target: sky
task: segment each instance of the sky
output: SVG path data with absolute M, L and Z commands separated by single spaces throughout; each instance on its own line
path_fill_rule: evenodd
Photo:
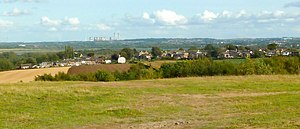
M 0 0 L 0 42 L 24 42 L 57 41 L 81 41 L 88 40 L 88 37 L 113 37 L 114 33 L 120 33 L 120 39 L 151 38 L 216 38 L 220 39 L 227 38 L 258 38 L 289 37 L 299 37 L 300 33 L 300 0 L 104 0 L 22 0 Z

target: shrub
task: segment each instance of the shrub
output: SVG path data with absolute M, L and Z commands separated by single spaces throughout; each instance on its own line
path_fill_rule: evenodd
M 72 79 L 71 80 L 71 75 L 69 75 L 63 72 L 59 72 L 59 73 L 54 76 L 56 77 L 54 77 L 56 81 L 71 81 Z
M 103 71 L 98 71 L 95 73 L 95 77 L 97 81 L 103 81 L 107 82 L 111 81 L 115 81 L 115 77 L 112 73 Z
M 273 73 L 273 69 L 270 65 L 266 64 L 263 60 L 259 59 L 255 62 L 255 64 L 256 74 L 259 75 L 268 75 Z
M 249 58 L 246 58 L 246 60 L 240 64 L 239 63 L 238 69 L 238 73 L 236 74 L 241 75 L 252 75 L 256 73 L 255 64 L 255 62 Z
M 35 81 L 58 81 L 50 74 L 45 74 L 43 75 L 39 75 L 35 77 Z
M 204 76 L 227 75 L 250 75 L 255 74 L 259 75 L 278 74 L 300 74 L 300 57 L 271 57 L 273 58 L 268 58 L 252 60 L 253 59 L 248 58 L 243 62 L 239 63 L 235 63 L 227 61 L 221 61 L 215 62 L 207 58 L 189 61 L 185 61 L 173 63 L 167 63 L 163 64 L 159 70 L 157 70 L 151 67 L 141 63 L 132 66 L 129 71 L 125 72 L 114 72 L 114 73 L 102 71 L 97 71 L 96 73 L 73 75 L 69 75 L 61 72 L 55 75 L 54 77 L 49 74 L 45 74 L 41 76 L 38 76 L 34 79 L 37 81 L 104 81 L 106 82 L 111 81 L 134 80 L 148 79 L 165 78 L 183 77 L 194 76 Z

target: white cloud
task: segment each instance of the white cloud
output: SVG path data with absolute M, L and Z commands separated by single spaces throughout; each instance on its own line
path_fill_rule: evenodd
M 283 6 L 287 8 L 290 7 L 295 7 L 299 8 L 300 6 L 300 1 L 294 1 L 296 2 L 291 2 L 286 4 L 286 5 Z
M 75 26 L 80 24 L 80 20 L 76 17 L 72 17 L 74 18 L 65 18 L 66 25 L 67 24 Z
M 76 26 L 70 26 L 72 27 L 68 26 L 70 27 L 66 27 L 62 30 L 69 31 L 75 31 L 80 30 L 80 28 Z
M 14 24 L 14 23 L 10 21 L 0 20 L 0 28 L 13 26 Z
M 263 11 L 256 13 L 248 13 L 247 11 L 243 10 L 236 12 L 231 12 L 226 10 L 219 13 L 217 12 L 213 12 L 206 10 L 202 13 L 196 15 L 189 20 L 192 21 L 188 24 L 199 25 L 206 23 L 214 24 L 221 23 L 231 24 L 238 23 L 247 23 L 247 24 L 251 23 L 255 24 L 256 23 L 262 23 L 267 24 L 265 23 L 286 22 L 295 22 L 296 20 L 300 20 L 300 13 L 288 13 L 284 11 L 279 10 L 277 11 Z
M 153 24 L 171 26 L 183 25 L 187 23 L 188 19 L 185 16 L 177 14 L 176 12 L 169 10 L 164 10 L 166 9 L 162 10 L 156 11 L 151 14 L 147 13 L 148 12 L 143 13 L 142 19 L 143 19 L 142 21 L 134 20 L 133 21 L 137 22 L 138 24 L 142 24 L 144 23 L 146 25 Z M 129 19 L 128 21 L 132 21 L 132 19 L 131 20 Z
M 45 16 L 41 18 L 41 22 L 40 20 L 41 25 L 48 26 L 59 26 L 63 23 L 62 22 L 61 20 L 53 20 L 49 18 L 46 16 Z
M 225 10 L 223 11 L 221 16 L 227 18 L 233 17 L 232 16 L 232 12 Z
M 207 10 L 206 9 L 202 15 L 201 14 L 201 19 L 205 22 L 210 22 L 217 18 L 218 18 L 219 14 L 212 12 L 211 12 Z
M 188 20 L 187 19 L 185 16 L 177 14 L 176 12 L 168 10 L 159 10 L 161 11 L 157 11 L 153 13 L 153 14 L 155 21 L 156 21 L 162 24 L 167 25 L 181 25 L 186 24 Z
M 67 17 L 63 19 L 50 19 L 49 17 L 45 16 L 41 18 L 40 23 L 43 26 L 47 27 L 47 30 L 50 31 L 75 31 L 80 30 L 80 22 L 79 18 L 75 17 L 69 18 Z
M 101 23 L 96 25 L 97 29 L 101 30 L 102 31 L 107 31 L 112 29 L 113 28 L 108 25 Z
M 41 18 L 40 24 L 44 26 L 51 26 L 49 27 L 58 26 L 64 25 L 67 26 L 77 26 L 81 23 L 80 22 L 79 18 L 75 17 L 71 18 L 65 18 L 64 20 L 58 19 L 50 19 L 49 17 L 45 16 Z
M 25 10 L 17 9 L 19 8 L 14 8 L 12 11 L 4 12 L 3 15 L 8 16 L 18 16 L 25 15 L 29 14 L 29 11 Z
M 150 15 L 149 14 L 145 12 L 143 15 L 143 17 L 145 20 L 149 20 L 150 19 Z
M 285 13 L 284 11 L 277 11 L 276 12 L 275 11 L 273 15 L 275 15 L 273 16 L 280 18 L 278 17 L 282 17 L 286 14 Z
M 236 18 L 245 18 L 249 16 L 249 15 L 245 10 L 241 10 L 236 16 Z
M 47 30 L 53 32 L 55 32 L 59 30 L 55 27 L 52 27 Z

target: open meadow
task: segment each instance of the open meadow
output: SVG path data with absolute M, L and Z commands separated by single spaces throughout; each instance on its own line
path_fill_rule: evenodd
M 77 128 L 81 129 L 90 128 L 184 128 L 300 128 L 300 76 L 296 75 L 271 75 L 269 76 L 239 76 L 183 78 L 154 80 L 131 81 L 121 82 L 40 82 L 5 84 L 0 84 L 0 128 Z

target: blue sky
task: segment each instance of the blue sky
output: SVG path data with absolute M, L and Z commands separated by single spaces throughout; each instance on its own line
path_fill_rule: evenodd
M 111 37 L 115 33 L 120 33 L 121 39 L 142 38 L 160 38 L 164 37 L 169 38 L 243 38 L 266 37 L 275 37 L 294 36 L 299 37 L 300 33 L 300 0 L 221 0 L 123 0 L 111 0 L 107 1 L 101 0 L 8 0 L 0 0 L 0 42 L 17 41 L 23 41 L 27 42 L 38 41 L 63 41 L 86 40 L 90 37 L 100 36 L 103 37 Z

